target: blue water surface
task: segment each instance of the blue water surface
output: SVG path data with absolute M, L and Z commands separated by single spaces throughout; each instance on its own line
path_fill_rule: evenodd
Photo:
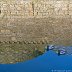
M 55 70 L 72 70 L 72 56 L 71 55 L 67 56 L 65 55 L 59 56 L 53 51 L 49 51 L 47 52 L 41 56 L 38 57 L 28 61 L 20 63 L 14 64 L 0 64 L 0 72 L 59 72 L 57 71 L 53 71 Z M 67 71 L 62 71 L 65 72 Z M 71 72 L 72 72 L 72 71 L 69 71 Z

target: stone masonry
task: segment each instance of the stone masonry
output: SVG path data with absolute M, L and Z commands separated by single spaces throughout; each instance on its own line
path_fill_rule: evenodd
M 18 19 L 18 17 L 23 18 L 36 17 L 37 19 L 37 17 L 41 18 L 46 17 L 66 17 L 67 16 L 72 17 L 72 0 L 33 0 L 35 1 L 31 0 L 11 0 L 13 1 L 9 0 L 2 0 L 1 2 L 0 0 L 0 5 L 1 13 L 0 17 L 4 16 L 6 18 L 10 17 L 9 18 L 13 17 L 11 18 L 15 17 L 13 18 L 17 17 Z
M 72 24 L 71 20 L 72 16 L 72 0 L 1 0 L 0 3 L 0 41 L 21 41 L 25 40 L 30 41 L 38 41 L 43 40 L 43 41 L 45 40 L 49 42 L 47 43 L 55 43 L 57 41 L 56 45 L 57 43 L 60 44 L 58 43 L 64 44 L 65 41 L 67 45 L 72 43 L 71 37 L 72 39 L 72 32 L 71 34 L 72 29 L 71 29 L 72 27 L 71 22 Z
M 0 63 L 14 63 L 28 60 L 33 58 L 44 53 L 44 49 L 46 45 L 50 44 L 61 45 L 72 45 L 72 0 L 0 0 Z M 38 52 L 37 54 L 35 51 L 36 49 Z

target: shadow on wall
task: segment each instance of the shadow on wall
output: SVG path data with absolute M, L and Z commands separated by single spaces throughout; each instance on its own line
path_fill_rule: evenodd
M 1 15 L 1 11 L 0 9 L 0 13 Z

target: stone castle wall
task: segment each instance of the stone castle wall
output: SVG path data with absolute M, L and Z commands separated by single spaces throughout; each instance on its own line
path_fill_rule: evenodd
M 37 0 L 39 1 L 35 0 L 33 1 L 29 0 L 31 1 L 27 0 L 29 1 L 23 0 L 16 0 L 10 1 L 12 0 L 8 1 L 1 1 L 0 4 L 2 15 L 5 15 L 5 17 L 13 17 L 11 18 L 16 17 L 21 17 L 25 18 L 30 17 L 66 17 L 67 16 L 72 17 L 72 0 Z
M 68 45 L 72 45 L 72 19 L 71 21 L 72 13 L 72 0 L 34 0 L 30 1 L 20 0 L 4 0 L 0 1 L 0 41 L 29 41 L 27 42 L 36 41 L 44 41 L 44 43 L 48 41 L 48 43 L 49 43 L 53 44 L 52 43 Z
M 32 58 L 38 56 L 38 54 L 40 54 L 44 53 L 44 49 L 48 44 L 61 45 L 72 46 L 72 0 L 0 0 L 0 63 L 14 63 L 24 61 Z M 36 55 L 36 51 L 38 51 L 37 53 Z

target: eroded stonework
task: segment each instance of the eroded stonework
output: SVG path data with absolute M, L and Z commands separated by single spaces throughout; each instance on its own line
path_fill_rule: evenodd
M 36 56 L 40 55 L 44 53 L 44 47 L 49 44 L 62 45 L 72 45 L 72 0 L 26 0 L 1 0 L 0 3 L 0 50 L 1 48 L 0 57 L 0 63 L 14 63 L 31 59 Z M 38 55 L 34 54 L 37 53 L 34 51 L 37 51 Z M 17 56 L 17 61 L 16 59 Z

